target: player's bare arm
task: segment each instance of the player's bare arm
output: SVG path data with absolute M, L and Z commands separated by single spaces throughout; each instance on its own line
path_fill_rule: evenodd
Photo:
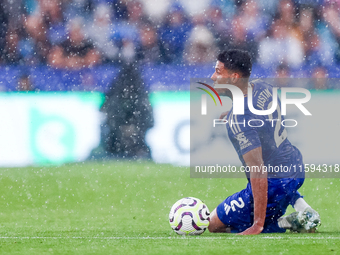
M 267 172 L 263 172 L 262 168 L 263 164 L 262 155 L 262 147 L 257 147 L 259 148 L 254 149 L 243 155 L 244 159 L 248 167 L 253 167 L 260 170 L 259 172 L 255 171 L 250 173 L 250 181 L 251 183 L 254 202 L 254 222 L 252 226 L 239 234 L 240 235 L 254 235 L 258 234 L 262 232 L 265 221 L 266 215 L 267 199 L 268 185 L 267 176 Z
M 262 172 L 262 167 L 263 163 L 262 156 L 262 148 L 258 147 L 243 155 L 244 160 L 248 166 L 255 166 L 259 169 L 261 169 L 261 172 L 255 172 L 250 174 L 250 180 L 251 182 L 254 201 L 254 224 L 239 235 L 254 235 L 258 234 L 262 232 L 265 220 L 266 215 L 267 199 L 268 186 L 267 177 L 267 173 Z M 231 229 L 226 226 L 218 217 L 215 209 L 211 214 L 210 224 L 208 228 L 210 232 L 217 233 L 230 233 Z

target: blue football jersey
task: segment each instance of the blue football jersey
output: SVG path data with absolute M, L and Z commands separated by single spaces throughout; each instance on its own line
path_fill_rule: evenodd
M 243 155 L 256 148 L 262 147 L 262 154 L 264 165 L 267 166 L 268 174 L 268 178 L 304 178 L 304 171 L 301 152 L 290 143 L 287 137 L 287 132 L 285 127 L 281 124 L 285 117 L 281 115 L 281 104 L 278 97 L 277 109 L 272 114 L 266 115 L 257 115 L 251 112 L 248 106 L 247 94 L 244 98 L 244 115 L 233 115 L 233 107 L 227 115 L 227 129 L 228 135 L 243 165 L 246 166 Z M 256 80 L 249 83 L 252 85 L 253 107 L 258 110 L 265 110 L 270 109 L 273 103 L 273 86 L 261 80 Z M 248 179 L 250 174 L 246 172 Z

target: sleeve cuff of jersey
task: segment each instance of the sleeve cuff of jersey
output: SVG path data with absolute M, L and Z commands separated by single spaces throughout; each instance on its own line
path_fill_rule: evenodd
M 261 144 L 257 144 L 259 145 L 250 146 L 242 150 L 242 155 L 243 155 L 254 149 L 261 147 Z

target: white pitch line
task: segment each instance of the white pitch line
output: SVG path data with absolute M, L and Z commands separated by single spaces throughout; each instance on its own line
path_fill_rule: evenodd
M 11 237 L 3 236 L 2 238 L 0 235 L 0 239 L 96 239 L 119 240 L 190 240 L 194 239 L 205 240 L 215 239 L 216 240 L 241 240 L 245 238 L 250 238 L 248 237 L 240 237 L 242 236 L 236 237 L 237 236 L 231 237 L 100 237 L 96 236 L 92 237 L 40 237 L 17 237 L 19 236 Z M 318 240 L 340 240 L 340 236 L 319 237 L 317 236 L 295 236 L 297 237 L 291 236 L 284 237 L 278 236 L 266 236 L 262 237 L 260 236 L 256 238 L 265 239 L 283 240 L 286 239 L 301 239 L 305 240 L 309 239 Z

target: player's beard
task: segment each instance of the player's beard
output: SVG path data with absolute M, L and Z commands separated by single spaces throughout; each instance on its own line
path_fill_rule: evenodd
M 230 90 L 226 88 L 217 88 L 214 86 L 219 84 L 219 85 L 223 84 L 232 85 L 231 83 L 231 79 L 227 78 L 223 78 L 219 79 L 215 81 L 214 80 L 213 86 L 217 93 L 221 96 L 226 96 L 230 98 L 232 98 L 232 94 Z

